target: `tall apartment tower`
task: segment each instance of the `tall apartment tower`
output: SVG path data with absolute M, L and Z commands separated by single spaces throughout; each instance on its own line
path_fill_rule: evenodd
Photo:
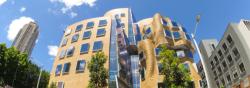
M 25 25 L 24 26 L 18 33 L 18 34 L 15 38 L 14 43 L 13 41 L 12 46 L 16 47 L 20 52 L 24 52 L 28 54 L 28 56 L 30 56 L 35 45 L 36 40 L 39 34 L 38 25 L 36 23 L 32 22 L 29 23 Z
M 180 57 L 187 68 L 190 69 L 190 73 L 195 87 L 199 88 L 199 82 L 200 78 L 198 74 L 192 65 L 193 61 L 193 56 L 194 48 L 190 40 L 190 37 L 185 33 L 185 29 L 173 21 L 168 18 L 163 17 L 157 14 L 152 18 L 145 19 L 137 22 L 136 21 L 131 9 L 125 8 L 120 8 L 111 10 L 105 13 L 103 17 L 99 17 L 95 18 L 87 19 L 77 22 L 67 27 L 63 36 L 60 46 L 58 50 L 59 52 L 55 58 L 50 77 L 50 83 L 55 82 L 59 88 L 85 88 L 88 86 L 89 78 L 90 73 L 87 68 L 88 63 L 93 55 L 98 51 L 104 52 L 108 59 L 105 65 L 109 72 L 109 88 L 117 88 L 115 87 L 123 88 L 151 88 L 160 87 L 165 84 L 161 82 L 164 80 L 162 75 L 159 75 L 158 64 L 159 63 L 157 58 L 160 48 L 157 47 L 160 45 L 165 45 L 169 48 L 176 51 L 178 56 Z
M 223 36 L 219 43 L 214 43 L 217 41 L 203 40 L 200 44 L 200 49 L 204 59 L 206 63 L 203 65 L 207 65 L 208 69 L 208 76 L 212 80 L 207 81 L 214 85 L 214 88 L 219 88 L 223 87 L 228 88 L 246 88 L 250 87 L 250 69 L 246 68 L 250 66 L 250 54 L 249 49 L 250 51 L 250 21 L 246 20 L 242 20 L 238 23 L 231 23 L 227 26 L 227 30 L 225 31 Z M 213 42 L 214 46 L 210 44 L 213 44 Z M 203 71 L 199 71 L 200 73 Z M 199 65 L 198 68 L 200 68 Z

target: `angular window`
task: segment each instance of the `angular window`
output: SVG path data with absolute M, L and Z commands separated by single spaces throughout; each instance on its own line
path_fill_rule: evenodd
M 172 21 L 172 25 L 176 27 L 179 25 L 174 21 Z
M 107 20 L 100 20 L 99 23 L 99 27 L 104 26 L 108 25 L 107 24 Z
M 123 23 L 122 23 L 119 25 L 123 28 L 125 28 L 125 24 Z
M 84 60 L 80 60 L 77 62 L 76 71 L 79 72 L 84 72 L 86 64 L 86 61 Z
M 70 34 L 71 33 L 71 29 L 67 29 L 66 28 L 65 33 L 66 36 Z
M 213 71 L 215 77 L 217 77 L 217 72 L 215 71 Z
M 211 67 L 212 69 L 214 66 L 214 62 L 212 61 L 210 61 Z
M 62 47 L 66 45 L 67 44 L 67 40 L 69 39 L 66 38 L 64 39 L 63 40 L 61 46 Z
M 161 63 L 158 63 L 158 68 L 159 74 L 162 74 L 163 66 Z
M 227 56 L 227 59 L 230 64 L 231 63 L 232 63 L 233 60 L 230 54 Z
M 231 82 L 231 78 L 229 73 L 227 76 L 227 82 L 230 83 Z
M 182 50 L 178 50 L 180 51 L 176 51 L 177 57 L 181 58 L 185 57 L 185 52 Z
M 60 75 L 62 69 L 62 65 L 60 64 L 58 65 L 57 65 L 55 73 L 56 76 Z
M 167 21 L 165 19 L 161 19 L 162 24 L 163 26 L 167 26 Z
M 227 69 L 227 65 L 225 61 L 222 62 L 222 63 L 224 70 Z
M 189 40 L 191 40 L 191 36 L 189 34 L 185 33 L 186 34 L 186 38 Z
M 121 13 L 121 17 L 125 17 L 125 13 Z
M 228 34 L 227 38 L 226 38 L 228 43 L 231 44 L 233 41 L 231 36 L 229 35 Z
M 64 50 L 63 49 L 60 53 L 59 59 L 60 57 L 60 59 L 64 58 L 66 51 Z
M 76 42 L 78 40 L 79 36 L 79 34 L 75 34 L 72 38 L 71 43 Z
M 103 42 L 101 41 L 95 41 L 94 43 L 93 50 L 94 52 L 102 50 L 103 46 Z
M 240 72 L 243 73 L 246 71 L 243 63 L 242 62 L 239 66 Z
M 217 67 L 219 74 L 223 73 L 222 72 L 222 70 L 220 66 Z
M 232 69 L 234 79 L 237 79 L 238 77 L 237 69 L 234 67 L 233 70 Z
M 181 36 L 179 32 L 173 32 L 174 38 L 175 39 L 179 39 Z
M 157 57 L 160 53 L 160 48 L 155 48 L 155 54 Z
M 81 30 L 83 26 L 82 24 L 81 24 L 77 26 L 75 30 L 75 32 L 81 31 Z
M 63 69 L 63 74 L 64 74 L 68 73 L 70 69 L 70 65 L 72 64 L 69 63 L 65 63 Z
M 58 82 L 57 85 L 58 85 L 57 88 L 64 88 L 64 82 Z
M 83 35 L 83 39 L 89 39 L 91 36 L 91 31 L 85 31 Z
M 223 55 L 221 50 L 219 50 L 218 53 L 221 58 L 222 56 Z
M 186 57 L 193 58 L 193 54 L 190 50 L 186 50 L 185 53 Z
M 172 34 L 170 30 L 165 29 L 164 32 L 166 37 L 172 38 Z
M 222 46 L 225 52 L 226 50 L 227 52 L 227 45 L 224 43 Z
M 185 66 L 183 67 L 189 71 L 189 64 L 187 63 L 182 64 Z
M 145 34 L 150 34 L 151 33 L 151 29 L 152 28 L 148 27 L 145 32 Z
M 225 81 L 224 78 L 221 78 L 221 82 L 224 86 L 225 85 Z
M 88 22 L 87 25 L 86 29 L 87 27 L 87 29 L 95 27 L 94 26 L 94 22 Z
M 235 57 L 239 56 L 239 53 L 237 48 L 234 48 L 233 51 L 233 53 Z
M 87 43 L 81 45 L 81 49 L 80 53 L 83 54 L 84 53 L 88 53 L 89 48 L 89 44 Z
M 216 56 L 215 55 L 214 60 L 216 64 L 219 63 L 218 57 Z
M 67 50 L 67 55 L 68 57 L 73 55 L 75 47 L 74 49 L 74 46 L 70 46 Z
M 106 32 L 105 29 L 106 28 L 100 28 L 102 29 L 98 29 L 97 32 L 97 37 L 104 36 Z

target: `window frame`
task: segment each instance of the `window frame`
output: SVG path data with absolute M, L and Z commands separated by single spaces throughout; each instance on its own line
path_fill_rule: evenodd
M 63 68 L 62 64 L 58 64 L 55 71 L 55 76 L 59 76 L 60 75 L 62 71 L 62 66 Z M 59 69 L 59 73 L 57 73 L 58 71 Z
M 74 34 L 76 35 L 73 35 L 71 39 L 71 43 L 77 42 L 79 38 L 79 34 Z M 76 38 L 76 39 L 75 40 L 75 38 Z
M 73 56 L 75 48 L 74 46 L 70 46 L 67 50 L 66 52 L 66 56 L 69 57 Z M 69 52 L 72 52 L 73 53 L 69 55 Z M 71 51 L 69 51 L 69 50 L 70 50 Z
M 83 54 L 88 53 L 90 46 L 90 44 L 89 43 L 85 43 L 81 45 L 80 54 Z M 83 47 L 85 47 L 86 48 L 87 46 L 87 50 L 85 51 L 83 50 L 82 52 Z
M 92 34 L 92 32 L 90 31 L 85 31 L 83 34 L 83 38 L 81 39 L 90 39 L 90 38 Z M 89 33 L 88 37 L 84 36 L 87 34 L 84 33 Z
M 71 63 L 69 62 L 66 63 L 65 62 L 63 68 L 62 73 L 64 74 L 68 74 L 70 71 Z
M 98 27 L 102 27 L 107 25 L 108 24 L 107 19 L 101 19 L 103 20 L 99 20 L 99 22 Z M 103 24 L 103 22 L 104 22 L 104 23 Z
M 106 32 L 105 28 L 101 28 L 97 30 L 96 37 L 100 37 L 105 36 Z M 101 32 L 101 34 L 98 33 Z
M 87 24 L 86 29 L 90 29 L 94 27 L 95 25 L 94 21 L 89 21 Z
M 84 72 L 87 65 L 86 60 L 78 60 L 77 63 L 76 67 L 76 71 L 77 73 Z M 82 68 L 80 67 L 82 62 L 83 63 L 84 63 L 83 67 Z
M 92 50 L 93 52 L 102 51 L 103 49 L 103 42 L 101 41 L 95 41 L 93 45 L 93 49 Z M 102 45 L 99 45 L 100 44 Z M 95 48 L 96 47 L 98 48 Z
M 75 31 L 76 32 L 78 32 L 82 30 L 83 26 L 83 24 L 80 24 L 76 26 Z

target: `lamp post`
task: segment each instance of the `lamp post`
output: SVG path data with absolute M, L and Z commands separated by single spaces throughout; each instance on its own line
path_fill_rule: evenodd
M 208 77 L 208 74 L 204 59 L 203 58 L 199 48 L 195 39 L 195 36 L 198 25 L 200 21 L 200 15 L 197 15 L 196 18 L 196 23 L 194 31 L 195 32 L 191 34 L 192 39 L 195 45 L 197 51 L 200 59 L 202 63 L 202 67 L 203 66 L 206 79 L 207 80 L 211 79 Z M 207 83 L 208 88 L 211 88 L 211 86 L 208 80 Z
M 41 66 L 40 71 L 39 78 L 38 79 L 36 88 L 39 88 L 40 81 L 42 72 L 43 71 Z

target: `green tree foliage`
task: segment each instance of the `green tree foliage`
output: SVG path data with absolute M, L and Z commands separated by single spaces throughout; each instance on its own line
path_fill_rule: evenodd
M 90 78 L 88 87 L 91 88 L 102 88 L 107 87 L 108 84 L 107 83 L 108 74 L 107 70 L 104 66 L 105 62 L 106 64 L 107 56 L 105 56 L 103 52 L 97 52 L 96 54 L 92 56 L 91 60 L 88 64 L 88 68 L 90 73 L 90 77 L 89 75 Z
M 15 88 L 31 88 L 36 87 L 37 81 L 39 76 L 40 68 L 36 65 L 31 62 L 28 58 L 27 54 L 23 53 L 21 53 L 16 49 L 13 47 L 7 48 L 5 44 L 0 44 L 0 86 L 5 86 L 7 85 L 12 86 Z M 43 71 L 42 74 L 39 88 L 46 88 L 48 83 L 49 77 L 49 73 L 45 71 Z
M 175 51 L 171 50 L 169 50 L 166 46 L 162 46 L 161 49 L 159 56 L 160 56 L 160 62 L 162 65 L 162 73 L 165 77 L 164 79 L 164 83 L 167 88 L 188 88 L 190 87 L 191 79 L 188 69 L 186 69 L 182 63 L 181 63 L 179 58 L 176 55 Z

